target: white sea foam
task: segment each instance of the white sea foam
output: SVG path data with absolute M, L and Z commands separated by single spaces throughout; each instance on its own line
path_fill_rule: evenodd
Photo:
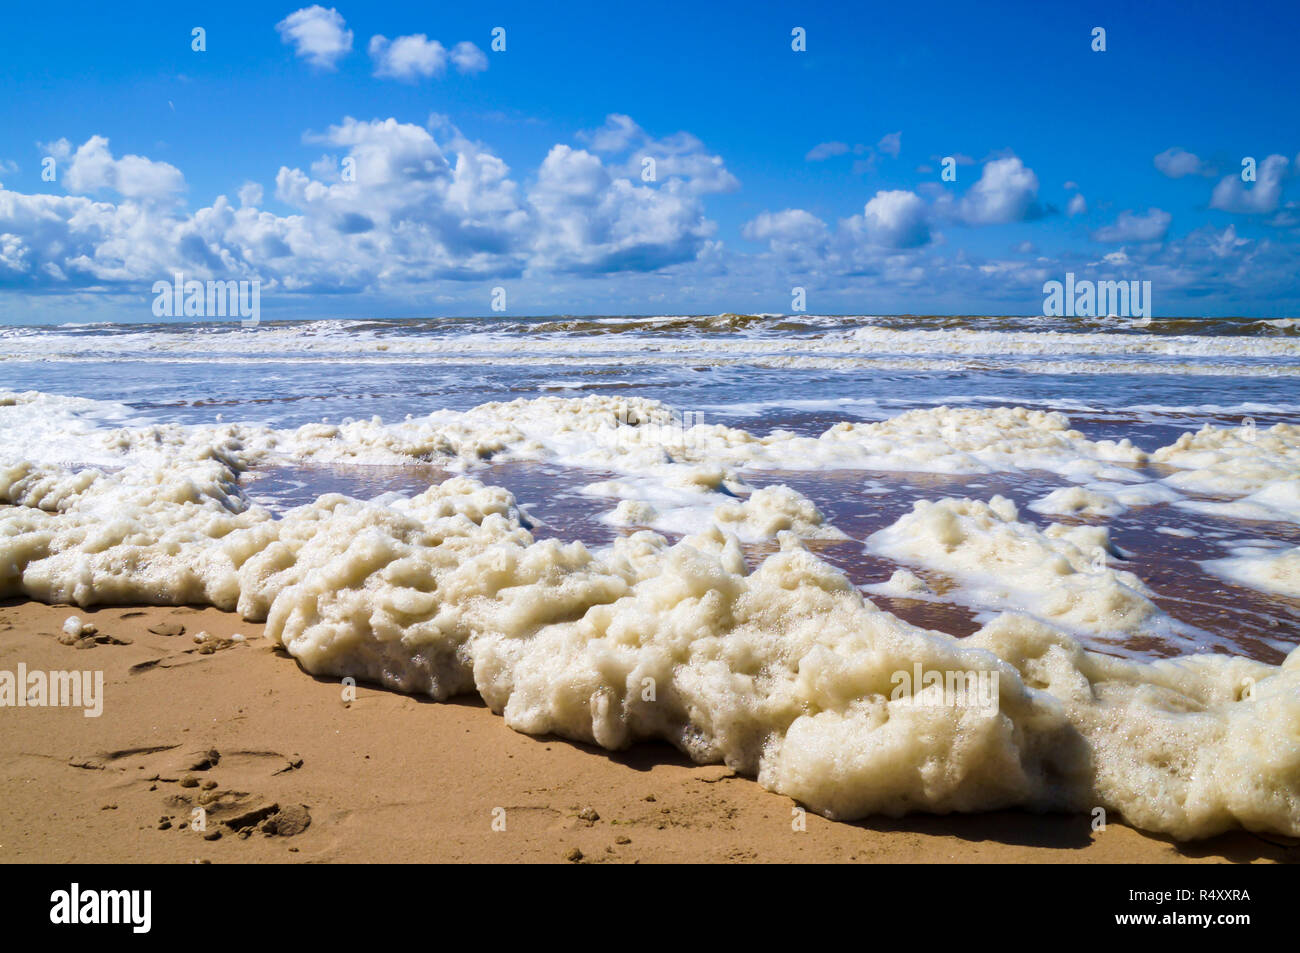
M 833 818 L 1007 807 L 1082 811 L 1100 803 L 1141 827 L 1188 839 L 1232 827 L 1300 835 L 1300 651 L 1280 667 L 1218 655 L 1142 664 L 1090 654 L 1059 628 L 1020 613 L 1004 614 L 964 641 L 913 626 L 865 601 L 843 575 L 783 533 L 780 552 L 748 567 L 735 536 L 716 527 L 671 546 L 657 533 L 636 533 L 597 558 L 579 542 L 533 541 L 509 492 L 459 476 L 410 498 L 367 503 L 329 494 L 278 519 L 242 498 L 234 478 L 243 451 L 230 440 L 205 452 L 195 442 L 163 468 L 130 459 L 119 473 L 77 473 L 51 465 L 13 464 L 2 472 L 0 522 L 0 596 L 78 603 L 212 604 L 267 623 L 266 631 L 313 674 L 362 678 L 440 699 L 475 691 L 517 731 L 548 733 L 618 749 L 640 738 L 664 738 L 700 762 L 723 762 Z M 963 568 L 978 549 L 1019 585 L 1029 559 L 1040 559 L 1063 581 L 1082 574 L 1073 551 L 1105 540 L 1097 531 L 1026 532 L 1003 503 L 955 509 L 946 500 L 929 509 L 948 514 L 949 567 Z M 1121 627 L 1149 623 L 1152 609 L 1127 575 L 1105 568 L 1072 605 L 1038 604 L 1039 616 L 1074 626 L 1100 625 L 1099 610 Z M 996 672 L 1000 689 L 993 707 L 934 707 L 897 696 L 897 674 L 916 668 L 965 676 Z
M 1268 428 L 1246 426 L 1223 428 L 1207 425 L 1195 433 L 1184 433 L 1175 443 L 1152 452 L 1151 459 L 1155 462 L 1179 468 L 1179 472 L 1164 481 L 1182 491 L 1236 497 L 1259 491 L 1276 481 L 1300 478 L 1300 426 L 1280 423 Z
M 1164 483 L 1154 482 L 1127 483 L 1112 483 L 1104 481 L 1087 485 L 1088 490 L 1109 497 L 1125 508 L 1131 509 L 1176 502 L 1183 497 Z
M 704 531 L 713 523 L 733 533 L 744 542 L 774 541 L 782 532 L 790 532 L 801 538 L 835 540 L 847 539 L 842 531 L 828 523 L 812 501 L 802 494 L 784 485 L 769 486 L 754 491 L 745 499 L 716 503 L 717 495 L 702 487 L 694 492 L 681 488 L 661 487 L 651 491 L 636 489 L 624 480 L 589 485 L 584 491 L 594 495 L 620 497 L 620 502 L 605 520 L 615 526 L 651 528 L 663 532 L 685 535 Z
M 1200 562 L 1203 568 L 1229 581 L 1257 590 L 1300 600 L 1300 546 L 1288 548 L 1271 545 L 1238 545 L 1230 548 L 1232 556 L 1225 558 Z
M 1119 408 L 1123 411 L 1134 411 L 1161 414 L 1202 415 L 1279 415 L 1300 413 L 1300 404 L 1249 401 L 1232 404 L 1204 403 L 1177 405 L 1142 403 Z
M 1127 508 L 1112 495 L 1078 486 L 1056 489 L 1044 497 L 1029 504 L 1029 509 L 1042 514 L 1077 517 L 1110 517 L 1126 512 Z
M 1043 530 L 1021 521 L 1015 504 L 997 495 L 987 503 L 967 498 L 916 502 L 912 511 L 867 539 L 867 551 L 944 574 L 959 584 L 957 589 L 945 592 L 945 598 L 987 612 L 1018 610 L 1106 650 L 1127 653 L 1131 644 L 1153 639 L 1184 651 L 1211 645 L 1226 649 L 1231 644 L 1173 618 L 1151 601 L 1152 592 L 1135 575 L 1109 565 L 1117 552 L 1105 527 L 1053 524 Z
M 1205 428 L 1149 455 L 1128 441 L 1093 441 L 1072 429 L 1064 414 L 1004 407 L 936 407 L 910 411 L 882 421 L 838 423 L 814 438 L 779 430 L 763 435 L 713 423 L 684 427 L 673 409 L 657 401 L 625 397 L 543 398 L 484 404 L 464 412 L 443 411 L 388 424 L 378 418 L 284 429 L 238 424 L 191 426 L 164 424 L 115 427 L 133 421 L 130 409 L 117 403 L 33 393 L 0 395 L 0 425 L 14 459 L 38 462 L 79 462 L 111 467 L 144 459 L 156 464 L 209 447 L 237 447 L 244 465 L 275 460 L 321 463 L 382 463 L 435 462 L 449 469 L 470 470 L 487 462 L 538 461 L 624 473 L 618 496 L 654 507 L 656 527 L 677 532 L 696 532 L 705 525 L 698 516 L 751 492 L 742 471 L 851 469 L 952 474 L 1047 471 L 1083 486 L 1059 490 L 1030 508 L 1063 515 L 1115 515 L 1127 508 L 1172 502 L 1187 509 L 1230 518 L 1296 521 L 1300 516 L 1300 427 L 1282 423 L 1270 428 Z M 1177 469 L 1161 482 L 1152 482 L 1138 468 L 1149 460 Z M 1182 499 L 1182 494 L 1216 495 L 1233 501 Z M 610 519 L 643 524 L 625 509 Z
M 166 424 L 108 429 L 102 426 L 114 406 L 30 393 L 0 395 L 0 427 L 15 434 L 22 460 L 53 462 L 71 459 L 66 448 L 50 453 L 65 437 L 82 450 L 80 461 L 119 467 L 130 461 L 162 462 L 216 447 L 229 454 L 237 449 L 242 466 L 282 459 L 290 462 L 393 464 L 434 461 L 446 469 L 468 471 L 487 462 L 537 461 L 622 473 L 617 496 L 646 504 L 657 510 L 657 527 L 691 533 L 703 527 L 698 513 L 715 509 L 749 492 L 742 470 L 803 471 L 853 469 L 964 474 L 1049 470 L 1074 481 L 1142 480 L 1133 470 L 1147 455 L 1128 441 L 1092 441 L 1072 429 L 1063 414 L 1014 408 L 941 407 L 910 411 L 880 422 L 837 423 L 815 438 L 779 430 L 763 435 L 712 423 L 683 428 L 674 410 L 658 401 L 623 397 L 543 398 L 484 404 L 464 412 L 443 411 L 390 424 L 376 418 L 333 424 L 311 424 L 287 431 L 232 423 L 188 426 Z M 626 509 L 611 518 L 637 522 Z M 52 430 L 38 421 L 55 420 Z
M 1182 501 L 1181 495 L 1163 483 L 1145 481 L 1124 483 L 1100 481 L 1080 486 L 1058 488 L 1044 497 L 1029 504 L 1028 509 L 1046 515 L 1078 517 L 1108 518 L 1127 513 L 1130 509 Z M 1125 477 L 1130 480 L 1142 478 L 1126 472 Z
M 1180 469 L 1162 482 L 1183 492 L 1230 498 L 1230 500 L 1185 500 L 1174 504 L 1183 509 L 1228 519 L 1300 522 L 1300 426 L 1282 423 L 1266 429 L 1250 426 L 1219 428 L 1207 425 L 1200 432 L 1183 434 L 1175 443 L 1157 450 L 1150 456 L 1153 461 Z
M 899 568 L 892 573 L 887 581 L 861 586 L 863 592 L 898 599 L 908 599 L 931 602 L 939 602 L 943 600 L 929 586 L 924 579 L 907 569 Z
M 1300 523 L 1300 475 L 1292 480 L 1279 479 L 1266 485 L 1261 489 L 1235 500 L 1226 502 L 1220 501 L 1190 500 L 1177 503 L 1180 508 L 1221 518 L 1244 520 Z

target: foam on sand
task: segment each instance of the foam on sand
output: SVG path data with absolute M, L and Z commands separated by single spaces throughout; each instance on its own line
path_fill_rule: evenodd
M 130 461 L 116 474 L 14 463 L 0 477 L 0 596 L 75 603 L 210 604 L 267 621 L 266 631 L 314 675 L 357 677 L 440 699 L 475 691 L 517 731 L 548 733 L 618 749 L 642 738 L 664 738 L 701 763 L 722 762 L 832 818 L 1008 807 L 1081 811 L 1100 804 L 1143 828 L 1189 839 L 1236 827 L 1300 835 L 1300 650 L 1279 667 L 1228 656 L 1199 656 L 1145 664 L 1090 654 L 1061 627 L 1093 627 L 1104 617 L 1138 628 L 1154 617 L 1137 581 L 1109 568 L 1078 585 L 1080 554 L 1106 540 L 1094 527 L 1030 533 L 1007 503 L 938 502 L 914 515 L 919 538 L 954 571 L 983 556 L 1017 587 L 1038 559 L 1048 592 L 1032 610 L 999 615 L 968 640 L 918 628 L 871 604 L 837 570 L 808 551 L 792 533 L 780 533 L 780 551 L 749 567 L 735 535 L 715 525 L 672 546 L 655 532 L 636 532 L 597 557 L 580 542 L 535 541 L 510 493 L 458 476 L 412 497 L 363 502 L 332 493 L 276 519 L 244 498 L 235 480 L 245 452 L 228 443 L 175 454 L 169 466 Z M 946 704 L 900 687 L 899 674 L 921 670 L 963 677 L 996 676 L 993 704 Z

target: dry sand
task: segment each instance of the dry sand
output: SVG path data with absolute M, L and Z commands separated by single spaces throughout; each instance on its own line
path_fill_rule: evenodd
M 566 862 L 1192 862 L 1285 862 L 1300 857 L 1297 846 L 1240 832 L 1186 845 L 1136 832 L 1113 817 L 1105 830 L 1093 832 L 1089 817 L 1004 812 L 836 823 L 808 813 L 805 831 L 794 831 L 795 803 L 719 766 L 696 767 L 667 745 L 644 745 L 620 753 L 515 733 L 474 698 L 443 705 L 362 685 L 348 704 L 339 681 L 313 678 L 262 638 L 262 627 L 213 609 L 106 608 L 96 611 L 12 601 L 0 605 L 0 670 L 98 670 L 104 672 L 104 714 L 89 719 L 77 708 L 3 708 L 0 720 L 0 859 L 9 862 Z M 58 640 L 64 620 L 74 614 L 125 644 L 65 645 Z M 221 639 L 242 632 L 247 641 L 199 646 L 192 637 L 201 630 Z M 205 804 L 207 832 L 188 826 L 194 804 Z M 167 622 L 185 626 L 184 635 L 166 636 L 147 631 Z

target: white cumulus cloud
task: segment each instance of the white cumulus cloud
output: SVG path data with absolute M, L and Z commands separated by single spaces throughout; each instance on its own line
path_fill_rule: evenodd
M 1040 182 L 1033 170 L 1025 166 L 1020 158 L 1011 156 L 994 160 L 985 164 L 980 179 L 949 209 L 960 222 L 972 225 L 1006 224 L 1041 217 L 1042 211 L 1036 200 Z
M 1209 206 L 1223 211 L 1246 214 L 1270 213 L 1277 210 L 1282 193 L 1283 181 L 1290 163 L 1286 157 L 1275 154 L 1269 156 L 1256 167 L 1256 182 L 1248 183 L 1242 181 L 1240 172 L 1225 177 L 1215 186 Z
M 739 182 L 726 168 L 721 156 L 709 153 L 701 140 L 683 131 L 660 139 L 653 138 L 629 117 L 622 114 L 610 114 L 601 128 L 579 135 L 595 152 L 614 157 L 624 153 L 625 157 L 619 165 L 620 174 L 632 180 L 658 182 L 696 195 L 731 192 L 739 188 Z M 652 168 L 654 177 L 651 181 L 644 178 Z
M 430 40 L 423 33 L 407 36 L 401 36 L 391 41 L 381 35 L 372 36 L 368 49 L 374 64 L 374 76 L 384 78 L 391 78 L 409 82 L 440 75 L 445 71 L 449 53 L 437 40 Z
M 112 191 L 126 199 L 144 201 L 164 201 L 176 198 L 186 189 L 185 180 L 180 170 L 170 164 L 128 154 L 116 159 L 110 150 L 108 138 L 95 135 L 73 151 L 65 138 L 45 146 L 49 154 L 59 159 L 62 166 L 61 179 L 67 191 L 85 194 Z
M 927 206 L 923 199 L 914 192 L 903 190 L 878 191 L 865 205 L 861 216 L 854 216 L 845 223 L 850 232 L 862 235 L 870 244 L 886 248 L 899 249 L 916 248 L 930 241 Z
M 481 72 L 487 70 L 489 64 L 487 56 L 480 48 L 470 41 L 463 41 L 456 44 L 450 52 L 450 59 L 458 71 L 465 74 Z
M 326 9 L 317 5 L 296 10 L 275 25 L 283 42 L 294 46 L 296 55 L 315 66 L 328 69 L 334 69 L 338 61 L 352 49 L 353 32 L 346 29 L 344 18 L 334 8 Z
M 1167 177 L 1177 179 L 1192 175 L 1200 176 L 1213 174 L 1213 170 L 1210 165 L 1196 155 L 1178 147 L 1173 147 L 1155 156 L 1153 162 L 1158 171 Z
M 438 116 L 426 127 L 390 119 L 365 121 L 350 118 L 304 139 L 330 151 L 306 167 L 282 166 L 274 177 L 274 198 L 292 210 L 284 216 L 260 208 L 263 190 L 254 182 L 238 187 L 236 203 L 223 196 L 195 212 L 185 212 L 177 197 L 185 182 L 174 167 L 136 156 L 113 158 L 105 138 L 94 136 L 77 148 L 63 140 L 47 147 L 60 161 L 60 181 L 74 195 L 24 194 L 0 189 L 0 286 L 34 290 L 146 285 L 181 269 L 197 278 L 260 278 L 266 292 L 352 293 L 422 288 L 439 281 L 513 278 L 527 273 L 590 275 L 612 272 L 648 272 L 697 260 L 716 251 L 715 224 L 705 216 L 701 195 L 725 185 L 731 175 L 688 133 L 653 140 L 633 123 L 638 143 L 656 146 L 667 174 L 649 183 L 631 175 L 627 164 L 561 143 L 552 148 L 525 191 L 503 160 Z M 99 196 L 116 191 L 116 201 Z
M 703 216 L 703 208 L 688 182 L 673 178 L 656 188 L 606 167 L 600 158 L 592 153 L 562 144 L 553 147 L 543 162 L 528 198 L 537 219 L 533 249 L 535 266 L 555 271 L 585 273 L 653 270 L 695 259 L 716 227 Z
M 752 241 L 769 243 L 770 250 L 784 258 L 798 258 L 807 253 L 815 254 L 824 248 L 830 237 L 830 232 L 825 222 L 803 209 L 788 209 L 778 212 L 763 212 L 742 227 L 742 237 Z

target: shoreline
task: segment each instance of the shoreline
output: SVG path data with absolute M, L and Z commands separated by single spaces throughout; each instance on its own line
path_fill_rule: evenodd
M 718 765 L 698 766 L 667 744 L 640 744 L 619 753 L 555 738 L 520 735 L 469 695 L 443 704 L 366 685 L 345 705 L 339 680 L 308 676 L 289 656 L 262 639 L 263 626 L 212 608 L 102 607 L 90 610 L 10 599 L 0 604 L 0 669 L 104 671 L 103 715 L 89 719 L 77 708 L 17 708 L 2 712 L 9 726 L 0 739 L 0 860 L 7 862 L 575 862 L 909 862 L 1074 863 L 1294 862 L 1300 854 L 1285 838 L 1239 831 L 1185 843 L 1139 832 L 1111 817 L 1105 831 L 1092 831 L 1089 815 L 1040 815 L 1018 810 L 834 822 L 808 811 L 805 831 L 793 831 L 796 803 Z M 57 641 L 69 614 L 126 644 L 99 644 L 84 650 Z M 311 824 L 294 835 L 264 833 L 268 807 L 295 818 L 298 804 L 306 807 Z M 199 800 L 207 801 L 209 840 L 182 825 Z M 185 625 L 184 635 L 166 636 L 147 631 L 165 622 Z M 218 638 L 202 651 L 192 636 L 201 630 Z M 213 748 L 221 755 L 215 764 L 195 768 Z

